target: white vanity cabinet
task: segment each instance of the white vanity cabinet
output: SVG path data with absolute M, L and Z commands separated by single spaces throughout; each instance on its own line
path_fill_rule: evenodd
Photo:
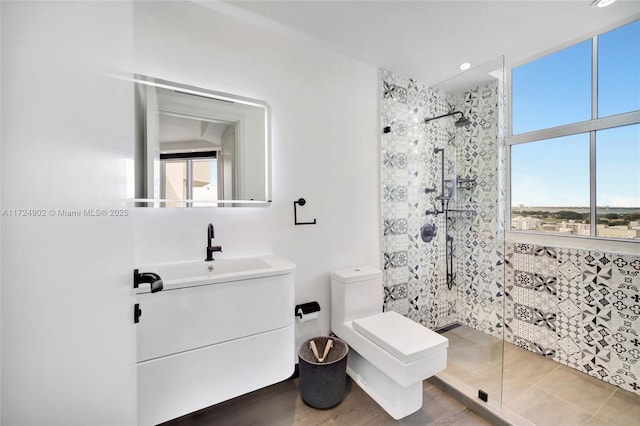
M 164 281 L 164 289 L 156 293 L 142 291 L 136 295 L 141 313 L 137 326 L 138 424 L 143 425 L 157 424 L 284 380 L 293 373 L 295 362 L 294 299 L 294 265 L 282 258 L 271 255 L 259 258 L 265 264 L 258 268 L 235 271 L 233 265 L 234 259 L 151 266 L 140 269 L 145 272 L 154 272 L 171 278 Z M 237 265 L 247 265 L 246 259 L 237 259 Z M 213 271 L 202 274 L 202 270 L 213 266 Z M 175 277 L 175 270 L 180 270 L 184 276 Z

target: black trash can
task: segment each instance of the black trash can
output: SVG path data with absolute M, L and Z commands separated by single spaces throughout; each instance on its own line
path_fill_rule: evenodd
M 321 409 L 333 407 L 342 401 L 345 392 L 348 345 L 340 339 L 333 337 L 320 336 L 306 341 L 301 345 L 298 352 L 299 358 L 299 387 L 301 398 L 307 405 Z M 322 362 L 317 359 L 311 348 L 311 341 L 315 342 L 318 354 L 322 357 L 329 339 L 334 343 Z

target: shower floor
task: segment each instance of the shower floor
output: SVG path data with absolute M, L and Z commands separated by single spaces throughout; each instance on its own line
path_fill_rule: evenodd
M 477 398 L 478 389 L 488 392 L 488 406 L 499 410 L 502 401 L 502 414 L 514 424 L 557 425 L 605 425 L 609 426 L 638 425 L 640 417 L 640 396 L 624 390 L 504 341 L 504 353 L 502 340 L 465 326 L 461 326 L 443 333 L 449 339 L 448 366 L 438 377 L 472 397 Z M 501 389 L 501 378 L 504 362 L 504 389 Z

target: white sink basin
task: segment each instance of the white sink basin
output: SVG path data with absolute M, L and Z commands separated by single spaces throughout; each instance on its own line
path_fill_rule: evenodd
M 277 255 L 264 255 L 264 256 L 229 258 L 217 259 L 213 261 L 196 261 L 169 263 L 143 266 L 138 268 L 140 272 L 153 272 L 159 274 L 163 281 L 164 291 L 188 287 L 206 285 L 286 274 L 294 271 L 295 265 L 289 261 Z M 136 290 L 137 294 L 150 292 L 149 285 L 142 285 Z

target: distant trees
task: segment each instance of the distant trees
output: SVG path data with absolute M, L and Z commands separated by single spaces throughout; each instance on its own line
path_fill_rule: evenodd
M 620 219 L 620 215 L 616 213 L 606 213 L 608 214 L 599 215 L 602 217 L 608 219 Z
M 552 212 L 541 210 L 523 210 L 513 209 L 514 217 L 519 215 L 532 217 L 552 222 L 568 221 L 569 220 L 585 223 L 590 223 L 590 214 L 577 212 L 568 210 L 563 210 L 556 212 Z M 612 226 L 628 226 L 631 221 L 640 221 L 640 212 L 634 212 L 632 213 L 610 213 L 598 214 L 597 223 Z
M 639 221 L 640 219 L 640 213 L 628 213 L 623 217 L 627 220 L 632 221 Z
M 598 223 L 607 225 L 612 226 L 629 226 L 631 221 L 636 221 L 640 220 L 640 213 L 630 213 L 622 214 L 610 213 L 606 213 L 608 214 L 599 215 L 598 219 Z
M 589 215 L 588 213 L 583 214 L 572 211 L 563 211 L 565 210 L 552 214 L 552 217 L 563 220 L 581 220 L 586 219 L 590 216 Z

